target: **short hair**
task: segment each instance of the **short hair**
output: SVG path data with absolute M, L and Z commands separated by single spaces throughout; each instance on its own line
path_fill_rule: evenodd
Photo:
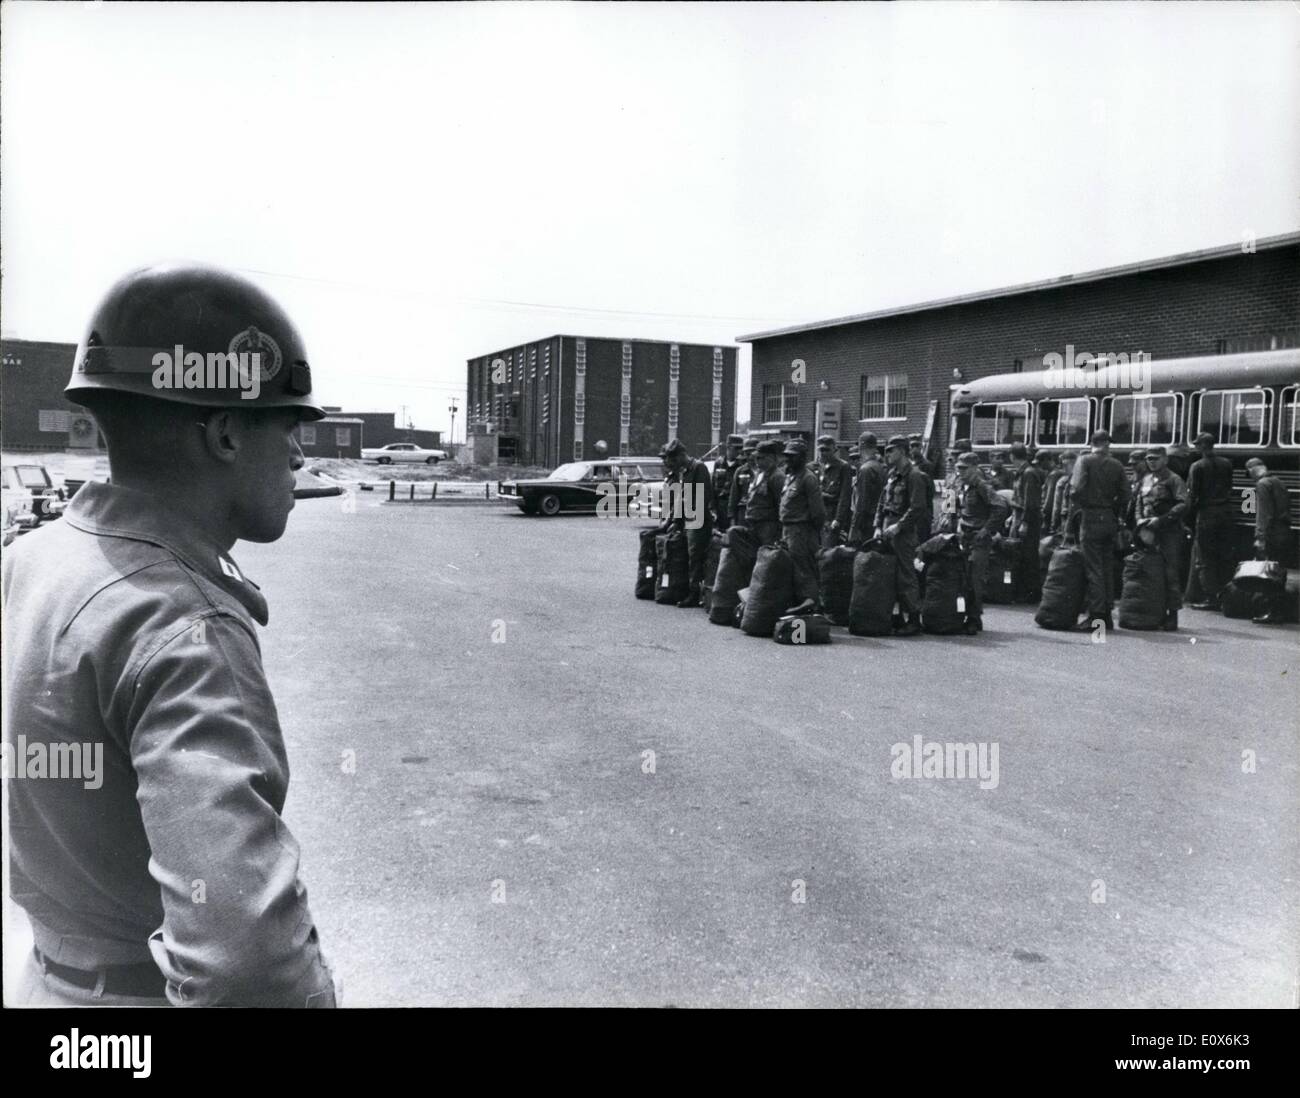
M 1098 429 L 1091 434 L 1090 441 L 1091 446 L 1107 445 L 1111 442 L 1109 432 L 1103 429 Z

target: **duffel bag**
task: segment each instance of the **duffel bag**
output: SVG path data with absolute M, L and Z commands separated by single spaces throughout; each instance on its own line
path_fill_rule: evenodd
M 1124 561 L 1122 590 L 1118 610 L 1118 623 L 1121 628 L 1132 630 L 1150 630 L 1162 627 L 1166 615 L 1165 562 L 1158 550 L 1138 549 L 1126 556 Z
M 639 530 L 639 541 L 638 570 L 634 596 L 638 599 L 650 600 L 654 598 L 657 573 L 657 557 L 656 538 L 658 531 L 657 526 Z
M 745 635 L 770 637 L 778 620 L 793 601 L 795 592 L 793 559 L 785 545 L 779 542 L 759 549 L 750 584 L 741 627 Z
M 1034 619 L 1040 627 L 1051 630 L 1071 630 L 1082 613 L 1086 597 L 1086 574 L 1082 552 L 1075 545 L 1066 545 L 1053 551 L 1043 582 L 1040 603 Z
M 1048 570 L 1053 553 L 1062 545 L 1063 539 L 1061 534 L 1052 534 L 1039 539 L 1039 551 L 1040 569 L 1044 573 Z
M 831 640 L 830 626 L 831 622 L 827 616 L 816 614 L 788 615 L 779 618 L 773 632 L 773 638 L 777 643 L 792 645 L 815 644 L 828 644 Z
M 849 614 L 849 632 L 859 636 L 887 636 L 893 631 L 893 610 L 896 600 L 896 557 L 892 554 L 886 555 L 873 549 L 858 554 L 854 560 L 852 593 Z
M 1284 589 L 1287 577 L 1285 568 L 1280 563 L 1273 561 L 1247 560 L 1238 565 L 1232 582 L 1243 590 L 1265 594 L 1276 593 Z
M 938 538 L 927 541 L 923 558 L 926 562 L 924 589 L 921 598 L 921 625 L 926 634 L 948 635 L 963 632 L 965 624 L 964 590 L 965 572 L 965 558 L 954 535 L 943 535 L 948 540 L 937 546 Z
M 837 546 L 818 552 L 818 565 L 820 593 L 825 612 L 831 623 L 842 626 L 848 624 L 853 591 L 854 565 L 857 551 L 846 546 Z
M 1235 580 L 1225 585 L 1221 592 L 1220 601 L 1221 611 L 1225 617 L 1235 619 L 1250 619 L 1264 612 L 1263 600 L 1257 591 L 1249 590 L 1238 585 Z
M 660 534 L 658 540 L 658 576 L 655 594 L 655 602 L 663 604 L 674 604 L 686 598 L 689 592 L 689 559 L 686 534 L 678 528 L 665 535 Z
M 718 566 L 712 589 L 708 619 L 715 624 L 728 625 L 733 624 L 734 613 L 739 601 L 739 591 L 748 586 L 753 571 L 758 547 L 752 533 L 746 528 L 734 525 L 723 536 Z
M 983 602 L 993 604 L 1009 604 L 1015 602 L 1015 576 L 1017 555 L 1021 545 L 1018 539 L 1000 537 L 990 549 L 988 567 L 984 587 Z
M 712 596 L 712 591 L 720 561 L 721 548 L 725 534 L 721 531 L 713 531 L 705 559 L 703 583 L 701 594 L 701 606 L 707 611 L 711 610 Z

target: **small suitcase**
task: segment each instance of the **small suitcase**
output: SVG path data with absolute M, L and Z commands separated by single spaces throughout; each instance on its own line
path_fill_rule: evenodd
M 1285 588 L 1286 580 L 1286 570 L 1279 562 L 1251 560 L 1240 562 L 1232 580 L 1240 589 L 1257 593 L 1275 593 Z
M 645 600 L 653 600 L 655 593 L 657 577 L 657 557 L 656 544 L 657 526 L 639 530 L 638 570 L 635 591 L 635 598 Z
M 826 616 L 818 614 L 786 615 L 778 619 L 773 632 L 773 638 L 777 643 L 790 645 L 817 644 L 827 644 L 831 642 L 830 621 Z

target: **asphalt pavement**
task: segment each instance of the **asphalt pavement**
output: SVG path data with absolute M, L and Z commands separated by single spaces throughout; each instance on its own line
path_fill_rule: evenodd
M 262 646 L 293 766 L 287 820 L 303 847 L 303 874 L 327 954 L 344 975 L 347 1005 L 1192 1006 L 1296 1007 L 1298 839 L 1297 628 L 1270 628 L 1187 610 L 1181 633 L 1055 634 L 1034 627 L 1031 607 L 988 607 L 981 638 L 855 638 L 838 628 L 829 647 L 788 647 L 708 623 L 705 613 L 634 600 L 638 522 L 587 517 L 528 518 L 500 505 L 390 504 L 363 492 L 349 498 L 300 502 L 280 543 L 237 546 L 233 555 L 271 604 Z M 926 743 L 982 743 L 997 779 L 895 776 L 897 754 L 918 736 Z

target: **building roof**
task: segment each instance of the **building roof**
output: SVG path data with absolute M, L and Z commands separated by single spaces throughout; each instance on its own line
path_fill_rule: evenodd
M 320 423 L 364 424 L 364 421 L 358 418 L 335 415 L 330 414 L 315 422 Z M 309 426 L 313 424 L 308 423 Z
M 580 339 L 594 341 L 622 342 L 670 345 L 697 347 L 704 347 L 736 350 L 735 344 L 725 341 L 671 340 L 628 336 L 592 335 L 576 335 L 572 333 L 557 332 L 548 336 L 513 344 L 471 357 L 467 363 L 495 354 L 517 350 L 530 346 L 546 343 L 554 339 Z
M 1170 256 L 1049 279 L 844 317 L 775 329 L 736 337 L 737 342 L 748 343 L 770 338 L 888 318 L 1092 282 L 1243 254 L 1240 242 Z M 1260 251 L 1300 244 L 1300 232 L 1293 232 L 1255 240 L 1255 250 Z

